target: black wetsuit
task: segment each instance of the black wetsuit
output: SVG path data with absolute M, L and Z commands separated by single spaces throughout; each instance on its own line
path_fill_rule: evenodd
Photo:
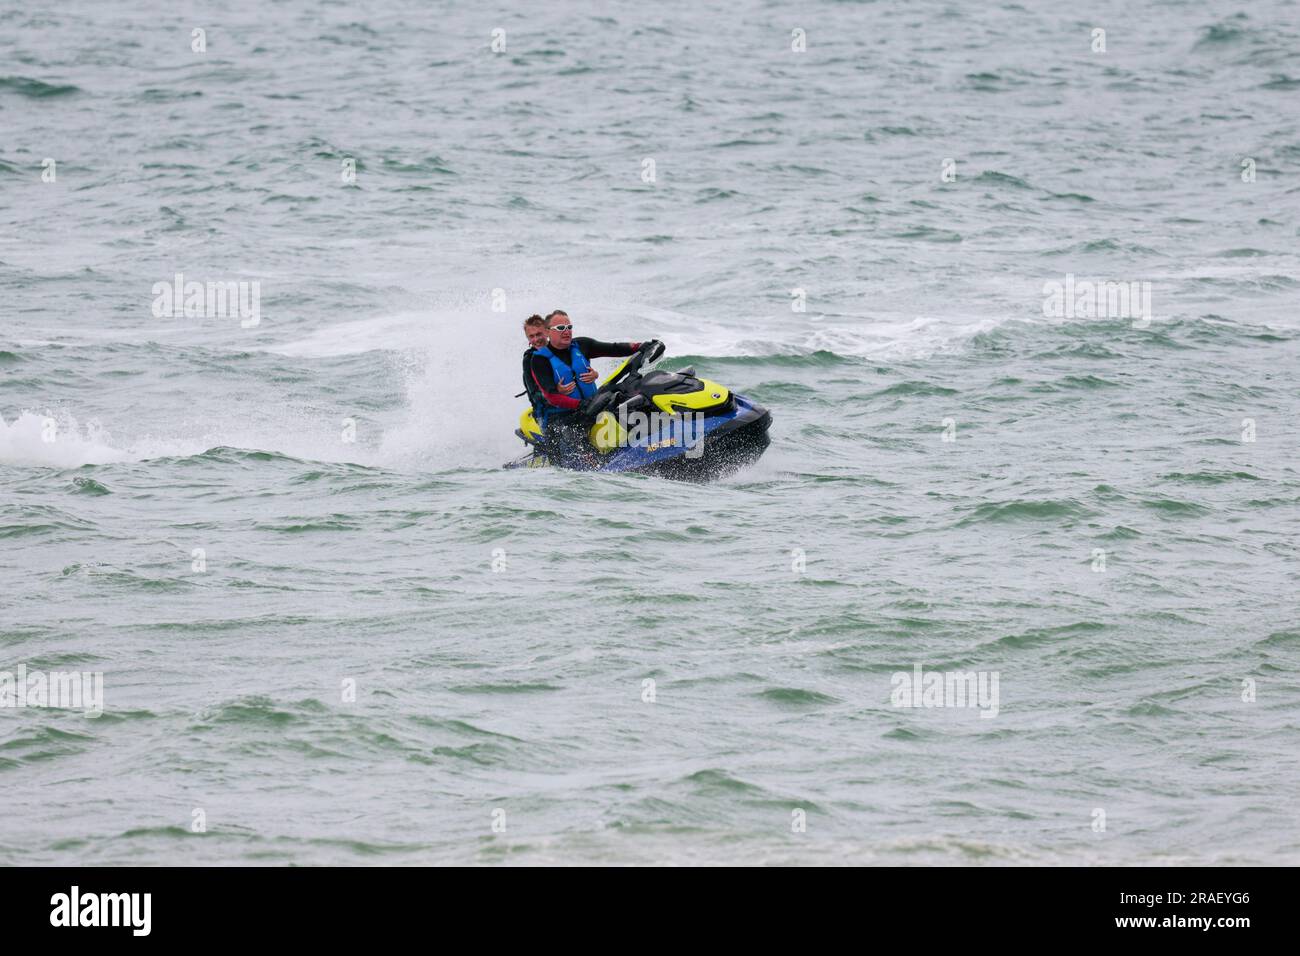
M 523 354 L 522 372 L 526 395 L 533 410 L 535 418 L 540 422 L 542 411 L 547 403 L 540 387 L 532 375 L 531 360 L 535 354 L 535 349 L 530 347 Z

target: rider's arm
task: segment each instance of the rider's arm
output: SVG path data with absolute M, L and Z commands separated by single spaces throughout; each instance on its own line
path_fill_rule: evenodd
M 574 340 L 587 358 L 622 357 L 633 355 L 638 351 L 641 343 L 605 343 L 586 337 L 579 337 Z

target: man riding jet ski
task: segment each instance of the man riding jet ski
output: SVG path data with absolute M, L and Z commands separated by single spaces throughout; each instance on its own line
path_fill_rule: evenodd
M 587 442 L 584 420 L 587 416 L 586 404 L 596 397 L 598 373 L 589 365 L 592 358 L 632 356 L 641 348 L 641 343 L 603 343 L 587 337 L 574 337 L 572 322 L 563 310 L 555 310 L 545 318 L 548 341 L 544 345 L 534 346 L 529 363 L 532 384 L 525 389 L 540 395 L 540 400 L 534 400 L 534 416 L 540 414 L 539 422 L 554 462 L 566 466 L 580 466 L 592 461 L 592 448 Z M 534 335 L 530 332 L 529 339 L 532 345 Z
M 555 385 L 537 383 L 543 405 L 523 412 L 516 434 L 534 449 L 528 456 L 507 464 L 507 468 L 559 466 L 571 469 L 610 472 L 633 471 L 687 480 L 706 481 L 721 477 L 759 458 L 769 443 L 770 413 L 760 405 L 713 382 L 697 378 L 692 367 L 677 372 L 641 371 L 662 356 L 665 347 L 658 341 L 612 345 L 571 337 L 571 329 L 556 330 L 554 325 L 570 325 L 563 313 L 558 321 L 553 318 L 551 344 L 533 353 L 529 366 L 550 384 L 538 361 L 549 363 Z M 584 346 L 599 353 L 611 348 L 636 352 L 598 388 L 594 384 L 597 375 L 585 360 Z M 572 343 L 566 356 L 555 340 L 567 333 Z M 561 411 L 552 399 L 568 397 L 572 405 Z

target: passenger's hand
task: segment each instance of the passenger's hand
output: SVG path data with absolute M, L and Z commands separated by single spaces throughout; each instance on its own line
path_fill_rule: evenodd
M 586 372 L 581 374 L 579 377 L 584 383 L 589 383 L 594 381 L 599 378 L 599 373 L 594 369 L 590 369 Z
M 557 387 L 560 393 L 567 395 L 575 389 L 577 383 L 571 382 L 560 382 Z

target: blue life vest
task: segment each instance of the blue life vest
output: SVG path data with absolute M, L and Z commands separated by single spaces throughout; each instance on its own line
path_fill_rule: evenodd
M 584 382 L 578 377 L 591 369 L 590 365 L 575 341 L 570 345 L 571 365 L 566 364 L 547 347 L 536 350 L 536 354 L 548 358 L 552 366 L 557 385 L 573 381 L 577 387 L 567 396 L 580 400 L 593 398 L 598 391 L 595 382 Z M 541 425 L 555 413 L 565 411 L 547 403 L 544 410 Z

